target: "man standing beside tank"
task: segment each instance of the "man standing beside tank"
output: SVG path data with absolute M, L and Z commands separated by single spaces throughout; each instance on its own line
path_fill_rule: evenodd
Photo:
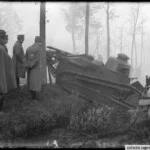
M 26 50 L 26 58 L 28 65 L 28 88 L 32 96 L 32 99 L 34 99 L 38 100 L 38 96 L 37 95 L 39 91 L 40 93 L 41 89 L 41 52 L 42 54 L 41 40 L 40 36 L 36 36 L 35 39 L 35 43 Z
M 5 94 L 9 93 L 7 92 L 9 91 L 16 88 L 17 87 L 16 82 L 14 69 L 12 60 L 10 56 L 8 54 L 5 49 L 5 46 L 6 42 L 5 44 L 6 32 L 4 30 L 0 30 L 0 111 L 2 110 L 4 99 Z
M 20 80 L 19 82 L 20 78 L 25 78 L 26 66 L 26 61 L 24 51 L 22 45 L 24 41 L 24 35 L 18 35 L 17 38 L 17 40 L 13 47 L 13 58 L 14 66 L 16 77 L 17 87 L 20 88 Z

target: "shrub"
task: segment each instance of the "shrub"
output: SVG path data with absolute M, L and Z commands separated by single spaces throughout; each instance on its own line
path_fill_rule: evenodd
M 132 116 L 127 112 L 122 112 L 121 114 L 118 109 L 112 108 L 106 105 L 99 107 L 95 106 L 97 107 L 91 106 L 93 107 L 88 108 L 88 110 L 82 112 L 77 112 L 77 113 L 72 115 L 70 121 L 69 127 L 68 128 L 74 131 L 91 133 L 98 134 L 98 133 L 102 135 L 101 136 L 108 134 L 112 132 L 119 131 L 118 129 L 120 128 L 124 128 L 124 129 L 130 124 L 132 120 Z
M 43 131 L 49 129 L 51 129 L 57 125 L 59 125 L 60 126 L 64 124 L 66 128 L 67 127 L 69 123 L 70 116 L 80 109 L 84 109 L 87 107 L 88 103 L 85 101 L 75 96 L 66 94 L 66 93 L 61 91 L 57 86 L 52 86 L 46 85 L 42 87 L 42 89 L 41 94 L 40 92 L 41 99 L 40 101 L 32 100 L 26 86 L 25 88 L 20 90 L 16 89 L 9 92 L 5 98 L 5 102 L 3 110 L 3 113 L 0 113 L 0 131 L 3 136 L 7 139 L 12 138 L 10 139 L 19 138 L 25 138 L 28 136 L 30 136 L 38 134 Z M 6 131 L 10 133 L 5 136 Z

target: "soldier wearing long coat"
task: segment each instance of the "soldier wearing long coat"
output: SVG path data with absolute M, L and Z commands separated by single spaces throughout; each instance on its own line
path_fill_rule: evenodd
M 5 38 L 4 40 L 6 32 L 4 30 L 0 30 L 0 110 L 1 110 L 3 105 L 4 99 L 5 94 L 6 94 L 11 90 L 16 88 L 17 87 L 16 82 L 14 69 L 12 60 L 10 56 L 9 56 L 5 50 Z
M 8 42 L 8 35 L 5 35 L 4 41 L 5 39 L 4 43 L 5 42 L 4 44 L 5 50 L 8 54 L 8 50 L 6 45 Z
M 35 39 L 35 43 L 26 50 L 26 59 L 29 67 L 28 70 L 28 86 L 29 90 L 31 93 L 33 99 L 38 99 L 37 94 L 37 93 L 41 91 L 41 77 L 42 79 L 41 74 L 41 55 L 42 51 L 41 42 L 41 38 L 38 36 L 36 36 Z
M 19 78 L 25 78 L 26 66 L 26 61 L 24 51 L 22 45 L 22 44 L 24 41 L 24 35 L 18 35 L 17 38 L 18 39 L 14 45 L 13 48 L 13 58 L 14 66 L 16 77 L 17 85 L 19 89 Z

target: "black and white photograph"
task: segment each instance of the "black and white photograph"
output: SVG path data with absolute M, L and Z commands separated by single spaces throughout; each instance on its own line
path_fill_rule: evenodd
M 137 149 L 135 150 L 150 149 L 150 2 L 113 2 L 101 1 L 97 2 L 87 1 L 80 2 L 70 1 L 56 2 L 58 1 L 27 1 L 0 1 L 0 148 L 124 148 L 127 150 Z

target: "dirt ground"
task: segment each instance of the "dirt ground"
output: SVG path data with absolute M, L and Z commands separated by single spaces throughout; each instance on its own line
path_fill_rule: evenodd
M 0 112 L 0 146 L 3 147 L 50 147 L 71 148 L 94 148 L 123 147 L 127 144 L 150 144 L 150 120 L 143 120 L 141 115 L 139 116 L 136 122 L 127 128 L 126 124 L 128 125 L 129 120 L 131 120 L 131 117 L 120 116 L 119 112 L 115 112 L 113 116 L 109 115 L 109 109 L 97 108 L 91 109 L 91 104 L 75 96 L 64 93 L 59 87 L 47 85 L 42 88 L 40 95 L 41 100 L 31 100 L 30 95 L 26 87 L 20 90 L 15 90 L 10 92 L 5 99 L 5 103 L 4 105 L 3 112 Z M 98 116 L 96 112 L 97 109 L 102 112 Z M 71 120 L 73 125 L 70 127 Z M 101 117 L 102 113 L 104 113 L 102 119 Z M 117 119 L 117 122 L 115 118 L 119 116 Z M 120 126 L 122 127 L 120 131 Z M 99 119 L 99 122 L 96 121 Z M 88 116 L 90 113 L 90 117 Z M 72 119 L 76 117 L 76 119 Z M 113 131 L 112 133 L 109 131 Z

